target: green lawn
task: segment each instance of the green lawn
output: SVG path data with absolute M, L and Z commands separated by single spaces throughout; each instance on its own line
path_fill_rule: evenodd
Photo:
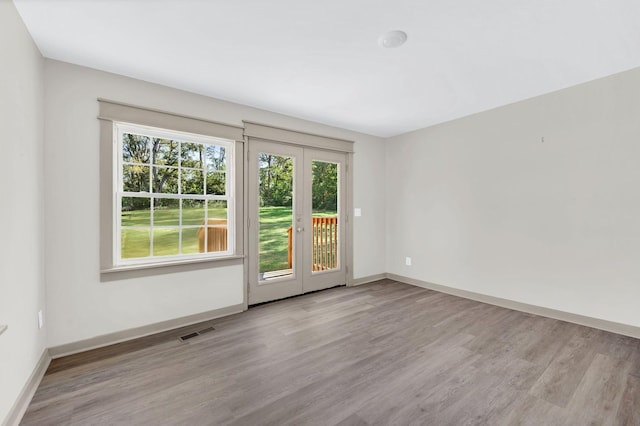
M 260 237 L 259 250 L 260 264 L 259 273 L 278 270 L 288 269 L 288 235 L 287 231 L 292 222 L 292 212 L 291 208 L 285 207 L 262 207 L 260 210 Z
M 260 272 L 288 269 L 288 240 L 287 229 L 291 226 L 292 220 L 291 208 L 285 207 L 261 207 L 260 212 Z M 204 221 L 204 207 L 194 207 L 183 210 L 183 225 L 197 225 L 197 227 L 183 229 L 182 242 L 182 253 L 199 253 L 198 232 L 199 227 Z M 143 230 L 123 229 L 122 242 L 122 258 L 133 258 L 149 256 L 149 248 L 150 232 Z M 158 256 L 179 254 L 178 249 L 179 228 L 171 229 L 154 229 L 154 244 L 153 255 Z M 178 208 L 165 208 L 154 211 L 154 226 L 178 226 Z M 150 215 L 148 210 L 138 210 L 123 213 L 122 226 L 144 226 L 149 224 Z M 226 218 L 226 208 L 209 208 L 209 218 Z M 335 216 L 335 212 L 313 212 L 313 216 Z
M 262 207 L 260 210 L 260 242 L 259 247 L 260 265 L 259 272 L 267 272 L 288 269 L 288 229 L 292 223 L 292 210 L 288 207 Z M 335 216 L 337 212 L 319 211 L 313 211 L 313 217 Z
M 183 229 L 182 240 L 182 253 L 191 254 L 199 252 L 199 245 L 198 232 L 199 228 L 204 222 L 204 208 L 202 204 L 200 207 L 183 208 L 183 224 L 197 227 Z M 150 256 L 150 230 L 122 229 L 122 258 L 136 258 Z M 174 255 L 178 254 L 179 228 L 160 228 L 153 231 L 154 242 L 153 255 L 158 256 Z M 154 211 L 154 226 L 179 226 L 178 216 L 179 212 L 177 208 L 163 208 Z M 150 222 L 150 212 L 146 210 L 135 210 L 137 211 L 122 212 L 122 226 L 148 226 Z M 209 218 L 226 219 L 226 207 L 208 207 Z

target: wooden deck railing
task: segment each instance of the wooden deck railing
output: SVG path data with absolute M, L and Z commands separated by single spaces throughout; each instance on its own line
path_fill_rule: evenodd
M 338 217 L 312 217 L 312 271 L 320 271 L 338 268 Z M 223 219 L 210 219 L 207 221 L 206 234 L 206 238 L 207 252 L 227 251 L 227 221 Z M 293 228 L 289 227 L 287 231 L 288 235 L 288 266 L 291 270 L 293 263 Z M 201 227 L 198 231 L 199 245 L 199 250 L 201 253 L 205 252 L 205 227 Z
M 312 271 L 319 271 L 337 268 L 338 264 L 338 217 L 312 217 Z M 293 228 L 289 226 L 288 233 L 288 265 L 291 269 L 293 264 L 292 253 L 293 247 L 292 240 Z
M 207 234 L 206 236 L 207 252 L 212 252 L 227 251 L 227 220 L 223 219 L 208 219 L 207 224 Z M 205 252 L 205 230 L 203 226 L 198 230 L 199 248 L 200 253 Z

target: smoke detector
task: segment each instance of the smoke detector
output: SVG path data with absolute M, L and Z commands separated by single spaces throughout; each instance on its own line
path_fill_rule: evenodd
M 378 38 L 378 42 L 381 47 L 388 48 L 396 48 L 400 46 L 405 43 L 407 39 L 407 35 L 405 32 L 398 30 L 392 30 L 394 31 L 389 31 L 383 34 Z

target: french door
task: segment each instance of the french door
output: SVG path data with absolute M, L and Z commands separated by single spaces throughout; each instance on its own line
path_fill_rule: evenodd
M 346 201 L 346 154 L 260 140 L 251 140 L 249 147 L 249 296 L 249 304 L 255 304 L 301 294 L 346 283 L 346 216 L 343 211 Z

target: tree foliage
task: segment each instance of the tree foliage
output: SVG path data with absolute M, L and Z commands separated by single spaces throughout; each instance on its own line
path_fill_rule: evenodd
M 163 194 L 175 194 L 222 195 L 226 193 L 226 152 L 224 147 L 152 137 L 137 134 L 125 133 L 122 141 L 123 171 L 123 191 L 128 192 L 150 192 Z M 125 209 L 142 209 L 149 208 L 149 200 L 144 198 L 127 197 Z M 156 198 L 154 205 L 170 207 L 171 202 L 166 199 Z
M 337 164 L 319 161 L 312 161 L 312 211 L 333 211 L 337 212 L 338 200 L 338 171 Z
M 293 182 L 293 160 L 289 157 L 280 156 L 261 152 L 258 159 L 259 167 L 259 193 L 261 206 L 271 206 L 292 207 Z M 336 163 L 332 163 L 320 161 L 312 161 L 312 205 L 313 211 L 337 211 L 338 197 L 338 168 Z
M 259 193 L 261 206 L 276 206 L 291 207 L 293 199 L 292 195 L 293 187 L 293 163 L 292 158 L 264 153 L 260 153 L 258 158 L 259 168 Z

